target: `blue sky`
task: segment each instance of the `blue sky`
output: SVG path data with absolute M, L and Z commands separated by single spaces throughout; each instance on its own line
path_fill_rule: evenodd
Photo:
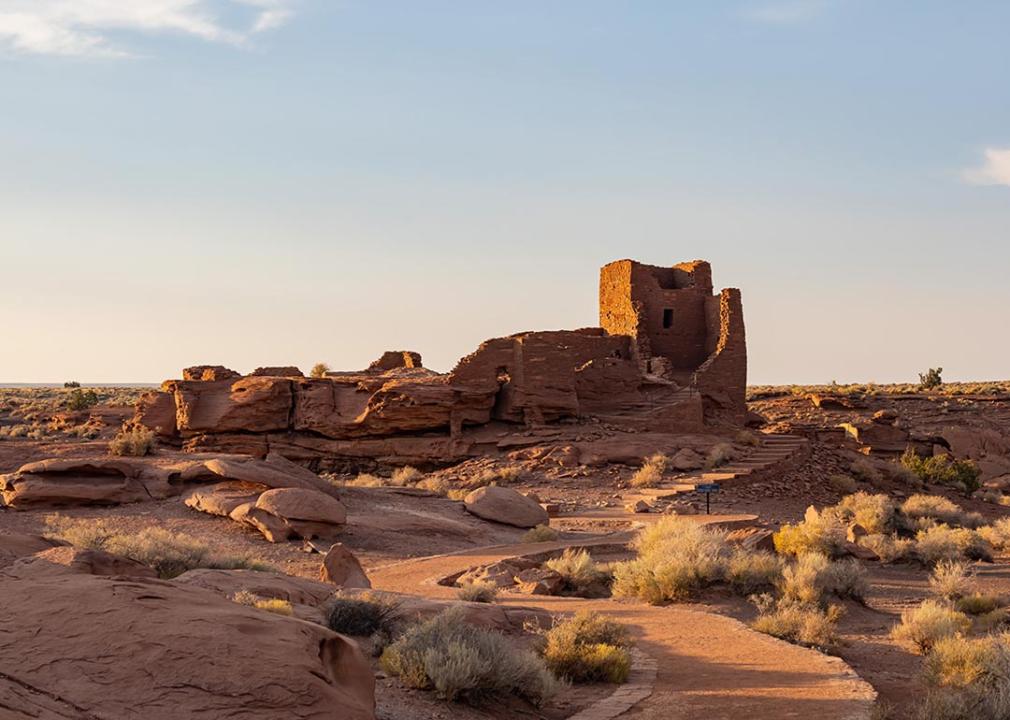
M 5 352 L 0 355 L 0 381 L 157 381 L 192 363 L 222 363 L 246 371 L 258 365 L 325 362 L 336 368 L 361 368 L 385 349 L 418 349 L 429 367 L 444 370 L 487 338 L 517 331 L 595 325 L 597 267 L 622 256 L 662 265 L 699 257 L 712 261 L 717 285 L 743 288 L 753 382 L 894 381 L 939 363 L 949 379 L 1009 378 L 1010 156 L 1010 4 L 992 1 L 811 0 L 698 2 L 390 2 L 286 0 L 0 0 L 0 263 L 6 288 L 0 297 Z

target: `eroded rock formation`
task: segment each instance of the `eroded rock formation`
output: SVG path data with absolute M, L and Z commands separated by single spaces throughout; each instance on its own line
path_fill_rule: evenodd
M 663 269 L 623 259 L 603 267 L 600 276 L 600 327 L 566 331 L 527 332 L 486 341 L 448 373 L 438 374 L 422 367 L 420 354 L 391 350 L 360 372 L 331 372 L 321 378 L 306 378 L 295 368 L 261 368 L 245 378 L 221 366 L 198 366 L 184 370 L 182 380 L 171 380 L 141 401 L 135 421 L 155 430 L 164 442 L 177 444 L 190 451 L 237 452 L 261 457 L 271 450 L 300 462 L 331 458 L 366 458 L 396 462 L 450 462 L 481 453 L 481 427 L 520 428 L 562 422 L 603 422 L 632 429 L 680 433 L 702 431 L 707 424 L 741 424 L 745 421 L 746 347 L 740 292 L 732 289 L 713 295 L 710 264 L 700 260 Z

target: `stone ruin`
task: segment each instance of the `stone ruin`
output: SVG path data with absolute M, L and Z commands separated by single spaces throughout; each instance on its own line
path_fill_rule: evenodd
M 164 443 L 192 451 L 234 452 L 263 457 L 273 450 L 294 461 L 325 466 L 355 458 L 388 463 L 447 463 L 495 450 L 503 436 L 561 424 L 603 424 L 633 432 L 689 433 L 742 424 L 745 418 L 746 358 L 745 334 L 740 290 L 730 288 L 713 295 L 710 263 L 699 260 L 662 268 L 622 259 L 604 266 L 600 272 L 599 327 L 570 330 L 526 332 L 485 341 L 447 374 L 424 369 L 419 353 L 400 351 L 387 352 L 364 371 L 332 372 L 321 378 L 308 378 L 295 367 L 261 368 L 246 376 L 219 366 L 198 366 L 186 369 L 181 380 L 170 380 L 139 402 L 135 422 L 153 429 Z

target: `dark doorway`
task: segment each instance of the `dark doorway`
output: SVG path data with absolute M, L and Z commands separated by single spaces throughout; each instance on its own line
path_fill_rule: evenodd
M 663 316 L 662 325 L 664 329 L 668 329 L 672 327 L 673 319 L 673 309 L 669 308 L 663 309 Z

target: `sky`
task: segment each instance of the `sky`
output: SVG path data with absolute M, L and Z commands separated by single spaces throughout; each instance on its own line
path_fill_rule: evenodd
M 927 367 L 943 366 L 945 380 L 1010 378 L 1010 6 L 1001 0 L 727 0 L 723 1 L 483 0 L 0 0 L 0 382 L 158 382 L 193 364 L 222 364 L 244 372 L 265 364 L 359 369 L 388 349 L 419 350 L 429 368 L 447 370 L 486 338 L 522 331 L 596 326 L 598 266 L 626 257 L 661 266 L 701 257 L 712 262 L 716 286 L 742 288 L 752 383 L 911 382 Z

